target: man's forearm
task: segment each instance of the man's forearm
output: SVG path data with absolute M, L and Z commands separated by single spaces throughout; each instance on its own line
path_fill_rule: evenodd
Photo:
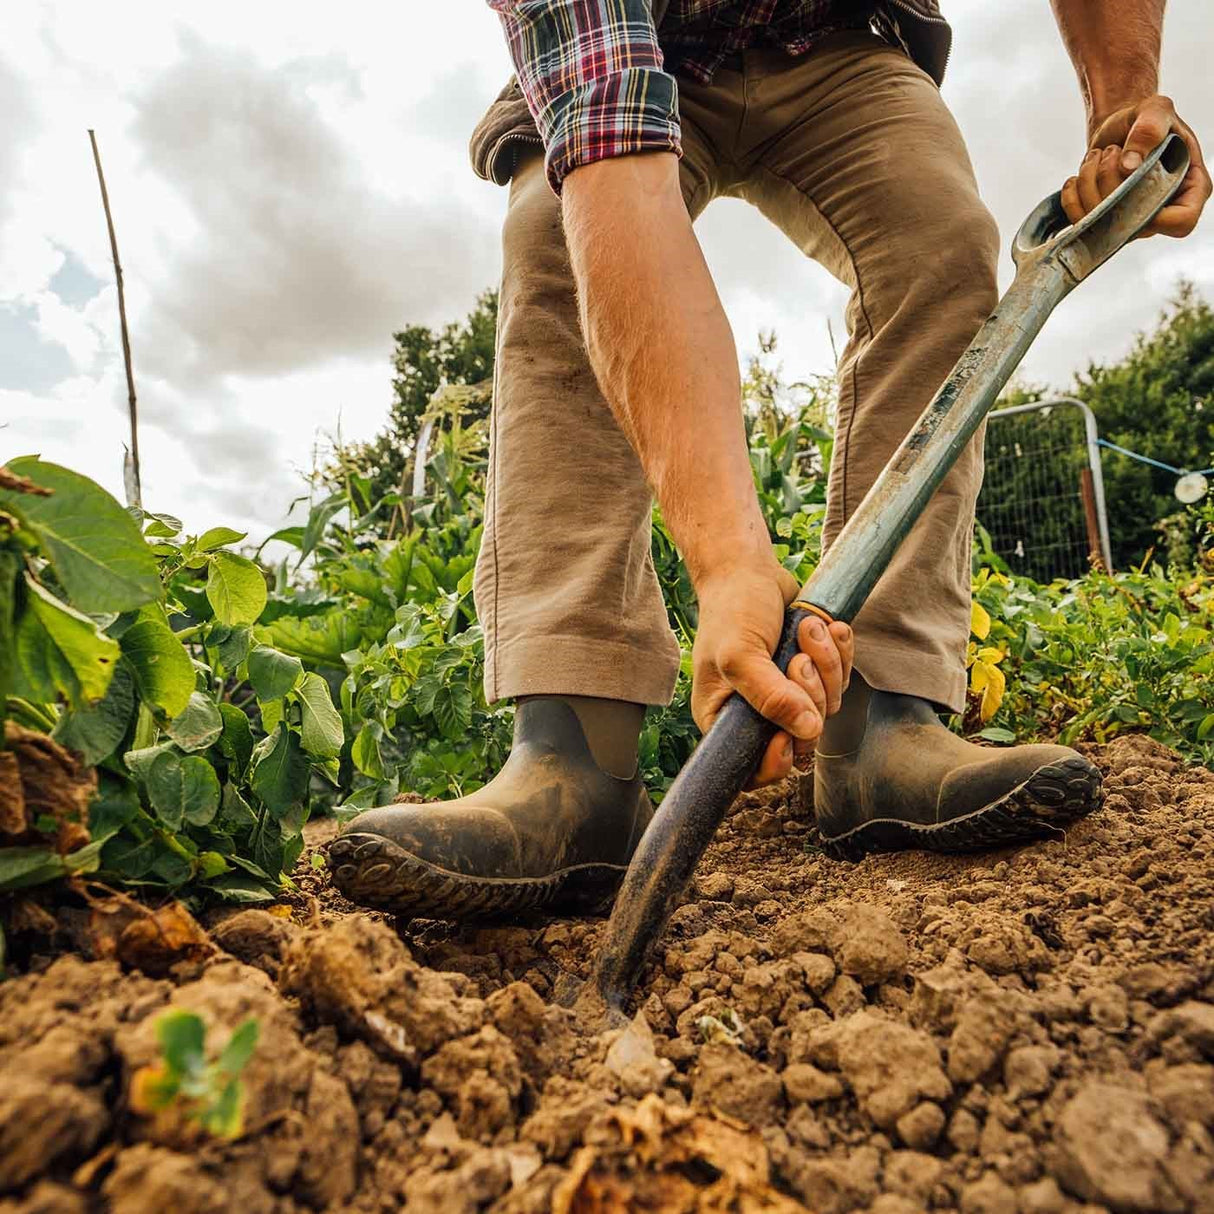
M 650 154 L 597 162 L 574 171 L 565 181 L 563 195 L 566 236 L 577 284 L 587 349 L 606 398 L 636 452 L 697 586 L 734 566 L 774 563 L 770 540 L 757 501 L 746 450 L 734 340 L 678 188 L 678 164 L 674 155 Z
M 1053 9 L 1065 44 L 1076 71 L 1086 108 L 1089 139 L 1110 112 L 1154 94 L 1158 89 L 1158 71 L 1165 0 L 1052 0 Z

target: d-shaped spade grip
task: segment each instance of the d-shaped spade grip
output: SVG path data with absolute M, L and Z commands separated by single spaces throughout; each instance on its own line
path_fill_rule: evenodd
M 1152 152 L 1126 181 L 1078 224 L 1068 227 L 1057 194 L 1039 205 L 1022 225 L 1012 248 L 1018 272 L 1012 284 L 825 555 L 788 612 L 774 660 L 783 671 L 797 651 L 797 628 L 808 612 L 851 622 L 930 498 L 967 445 L 1053 308 L 1081 281 L 1146 226 L 1176 190 L 1188 169 L 1187 148 L 1173 135 Z M 731 697 L 671 787 L 640 842 L 619 892 L 597 963 L 597 989 L 610 1007 L 622 1010 L 650 951 L 728 808 L 753 773 L 776 729 L 737 694 Z

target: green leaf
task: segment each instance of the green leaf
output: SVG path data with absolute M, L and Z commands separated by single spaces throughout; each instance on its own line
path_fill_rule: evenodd
M 328 684 L 322 676 L 313 672 L 309 672 L 304 675 L 296 693 L 301 707 L 301 737 L 303 749 L 317 758 L 325 759 L 339 756 L 344 740 L 344 732 L 341 718 L 332 702 Z
M 219 742 L 219 748 L 222 754 L 235 763 L 238 775 L 243 774 L 249 762 L 253 748 L 253 738 L 248 716 L 234 705 L 226 702 L 220 704 L 218 709 L 223 723 L 223 729 Z
M 276 895 L 264 886 L 256 877 L 242 873 L 229 873 L 208 884 L 207 888 L 214 891 L 223 901 L 241 904 L 261 903 L 274 901 Z
M 1204 718 L 1197 727 L 1196 736 L 1198 741 L 1203 741 L 1214 733 L 1214 712 Z
M 248 657 L 248 679 L 260 701 L 279 699 L 295 688 L 303 673 L 302 664 L 298 658 L 269 647 L 260 645 L 253 648 Z
M 216 828 L 232 834 L 246 831 L 256 826 L 257 816 L 235 785 L 230 783 L 224 786 L 223 791 L 221 811 L 215 823 Z M 241 857 L 233 855 L 231 859 L 235 864 L 241 865 Z
M 382 780 L 386 775 L 379 744 L 383 731 L 381 726 L 376 722 L 368 722 L 359 731 L 352 744 L 351 757 L 354 764 L 361 773 L 373 779 Z
M 444 735 L 453 740 L 464 734 L 471 722 L 472 702 L 470 689 L 464 684 L 452 684 L 441 687 L 434 699 L 433 712 Z
M 106 839 L 99 837 L 77 851 L 62 855 L 49 846 L 15 847 L 0 848 L 0 890 L 26 888 L 80 872 L 94 872 L 99 868 L 101 850 Z
M 145 518 L 153 520 L 144 528 L 144 534 L 146 538 L 169 538 L 180 533 L 183 525 L 181 521 L 174 516 L 162 513 L 145 513 Z
M 219 621 L 230 626 L 254 624 L 266 604 L 267 590 L 265 580 L 258 566 L 246 558 L 230 553 L 221 551 L 211 554 L 206 589 L 207 597 Z
M 128 778 L 103 770 L 98 772 L 99 788 L 90 805 L 88 827 L 92 838 L 104 837 L 108 838 L 139 817 L 142 811 L 137 786 Z
M 253 790 L 276 818 L 280 817 L 306 797 L 310 766 L 295 734 L 280 723 L 273 733 L 262 739 L 254 749 L 250 784 Z
M 215 771 L 206 759 L 196 755 L 181 756 L 174 750 L 167 750 L 156 757 L 148 771 L 147 780 L 148 795 L 161 821 L 173 832 L 180 831 L 184 821 L 199 826 L 207 825 L 214 818 L 220 803 L 220 786 Z
M 240 1024 L 233 1032 L 217 1061 L 217 1068 L 231 1076 L 239 1075 L 251 1058 L 258 1042 L 260 1029 L 259 1022 L 254 1018 L 249 1018 Z
M 300 555 L 296 565 L 297 569 L 319 543 L 332 517 L 348 504 L 345 492 L 337 492 L 311 508 L 300 542 Z
M 240 1135 L 243 1125 L 243 1116 L 244 1094 L 243 1085 L 239 1079 L 233 1078 L 223 1088 L 218 1097 L 204 1112 L 201 1118 L 201 1124 L 206 1131 L 216 1138 L 233 1139 Z
M 127 768 L 136 779 L 146 784 L 151 766 L 162 753 L 174 751 L 173 743 L 165 742 L 156 745 L 130 750 L 124 754 L 123 761 Z
M 138 883 L 148 876 L 160 850 L 163 845 L 156 835 L 140 840 L 124 832 L 108 842 L 102 856 L 102 867 L 108 873 L 114 874 L 125 883 Z
M 272 734 L 284 717 L 285 705 L 284 699 L 280 698 L 259 702 L 261 731 L 266 734 Z
M 176 1010 L 164 1014 L 156 1020 L 155 1029 L 165 1061 L 169 1067 L 180 1075 L 189 1075 L 201 1072 L 205 1064 L 205 1043 L 206 1029 L 201 1017 L 195 1013 L 183 1010 Z
M 118 643 L 100 631 L 94 621 L 54 597 L 27 574 L 25 578 L 26 604 L 16 629 L 16 663 L 14 691 L 33 700 L 54 701 L 61 694 L 74 704 L 100 701 L 108 689 L 119 655 Z
M 125 631 L 121 638 L 121 647 L 133 670 L 137 686 L 143 699 L 169 717 L 175 718 L 186 709 L 196 685 L 195 673 L 190 657 L 181 642 L 167 625 L 153 619 L 142 619 Z
M 59 720 L 52 735 L 60 744 L 79 754 L 86 765 L 95 766 L 111 755 L 120 744 L 125 736 L 135 709 L 135 693 L 134 680 L 127 663 L 119 661 L 105 696 L 99 703 L 67 712 Z
M 300 547 L 302 543 L 304 534 L 304 527 L 296 525 L 277 530 L 262 541 L 257 550 L 259 556 L 263 548 L 270 543 L 276 541 L 281 541 L 296 547 Z
M 216 625 L 207 640 L 207 645 L 215 650 L 219 661 L 227 671 L 233 671 L 247 658 L 252 644 L 252 631 L 250 626 L 228 627 L 224 625 Z
M 73 605 L 83 612 L 118 612 L 135 608 L 162 596 L 156 562 L 129 511 L 89 478 L 33 456 L 9 461 L 8 470 L 52 491 L 48 497 L 0 490 L 0 504 L 23 520 L 36 536 Z
M 989 741 L 1001 743 L 1013 743 L 1016 739 L 1016 734 L 1011 730 L 1005 728 L 992 726 L 984 729 L 978 733 L 978 737 Z
M 207 551 L 241 541 L 246 538 L 248 532 L 239 532 L 227 527 L 220 526 L 208 530 L 198 537 L 195 543 L 196 550 L 200 552 Z
M 13 684 L 16 649 L 16 596 L 22 569 L 22 558 L 18 552 L 10 548 L 0 548 L 0 705 L 4 704 Z
M 166 733 L 183 751 L 192 752 L 205 749 L 218 739 L 223 731 L 223 720 L 218 708 L 205 693 L 195 691 L 191 695 L 186 708 L 166 727 Z
M 294 654 L 313 663 L 339 669 L 344 669 L 343 654 L 363 643 L 364 637 L 357 620 L 346 611 L 328 611 L 324 614 L 302 618 L 276 618 L 268 627 L 269 639 L 278 649 Z

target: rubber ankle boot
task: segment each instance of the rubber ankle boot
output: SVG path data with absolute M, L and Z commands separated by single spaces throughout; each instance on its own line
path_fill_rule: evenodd
M 509 914 L 540 907 L 591 910 L 604 903 L 616 889 L 654 809 L 638 774 L 627 780 L 607 773 L 596 762 L 572 700 L 539 696 L 518 703 L 512 751 L 497 776 L 477 792 L 455 800 L 422 804 L 395 804 L 367 811 L 352 820 L 328 848 L 334 884 L 354 903 L 412 915 L 456 919 Z M 643 710 L 638 707 L 635 719 L 638 734 Z M 630 766 L 635 770 L 635 735 Z
M 995 749 L 968 742 L 946 729 L 928 700 L 874 690 L 854 673 L 840 712 L 827 723 L 815 759 L 815 811 L 823 850 L 837 858 L 858 859 L 868 852 L 912 849 L 953 852 L 984 850 L 1061 832 L 1065 826 L 1097 808 L 1103 800 L 1100 771 L 1072 749 L 1056 745 L 1027 745 Z

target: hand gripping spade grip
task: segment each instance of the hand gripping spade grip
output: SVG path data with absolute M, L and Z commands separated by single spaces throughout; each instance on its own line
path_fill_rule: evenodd
M 1011 245 L 1016 272 L 1013 282 L 788 609 L 774 660 L 783 671 L 797 651 L 797 628 L 808 613 L 843 622 L 853 620 L 932 495 L 976 431 L 1051 312 L 1071 290 L 1142 230 L 1173 195 L 1187 171 L 1189 160 L 1184 142 L 1174 134 L 1158 146 L 1132 175 L 1076 225 L 1069 226 L 1057 192 L 1039 204 L 1026 219 Z M 726 811 L 751 776 L 776 728 L 734 693 L 676 779 L 638 845 L 618 895 L 597 962 L 596 985 L 608 1006 L 621 1011 L 649 954 Z

